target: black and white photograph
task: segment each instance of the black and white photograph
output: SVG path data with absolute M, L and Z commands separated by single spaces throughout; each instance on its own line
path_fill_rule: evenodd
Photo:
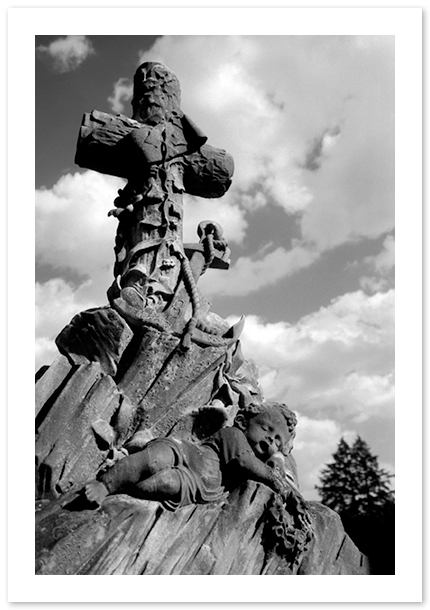
M 407 554 L 420 555 L 420 373 L 406 373 L 403 365 L 420 366 L 420 172 L 399 170 L 399 159 L 410 157 L 420 164 L 420 9 L 99 9 L 21 9 L 37 21 L 30 39 L 34 61 L 34 225 L 29 227 L 35 299 L 34 327 L 29 329 L 27 363 L 31 363 L 31 338 L 35 336 L 35 410 L 35 479 L 29 462 L 19 464 L 35 494 L 35 516 L 29 531 L 35 547 L 26 559 L 32 585 L 26 593 L 13 584 L 13 601 L 150 602 L 267 601 L 419 601 L 419 566 L 409 593 L 402 586 Z M 172 598 L 169 576 L 246 576 L 249 591 L 190 594 L 189 579 L 179 579 L 181 592 Z M 73 592 L 75 577 L 86 576 L 147 576 L 145 580 L 102 581 L 135 583 L 127 593 L 107 587 Z M 417 549 L 405 551 L 405 471 L 418 493 L 411 530 Z M 410 77 L 410 155 L 399 143 L 406 111 L 398 90 Z M 322 579 L 320 595 L 301 579 L 258 579 L 271 576 L 343 576 L 336 580 Z M 44 592 L 41 576 L 53 576 L 73 591 Z M 418 36 L 408 50 L 417 71 L 405 69 L 406 39 L 401 27 Z M 412 319 L 409 333 L 404 331 L 404 303 Z M 20 9 L 11 9 L 10 27 L 16 29 Z M 388 577 L 393 586 L 379 588 L 379 576 Z M 52 22 L 44 30 L 38 22 L 52 13 Z M 335 13 L 341 25 L 327 28 Z M 9 423 L 16 436 L 17 412 Z M 399 350 L 399 335 L 411 343 Z M 263 592 L 267 582 L 275 583 L 273 591 Z M 235 589 L 236 579 L 221 579 Z M 213 16 L 215 31 L 206 31 Z

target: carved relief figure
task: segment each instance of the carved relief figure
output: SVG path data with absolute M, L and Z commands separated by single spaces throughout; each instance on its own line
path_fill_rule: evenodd
M 292 473 L 286 473 L 283 467 L 282 456 L 290 453 L 297 421 L 295 415 L 285 405 L 277 403 L 266 403 L 262 405 L 251 405 L 237 414 L 233 426 L 223 428 L 200 443 L 170 438 L 160 438 L 150 441 L 145 448 L 120 460 L 110 469 L 99 476 L 97 481 L 89 482 L 85 488 L 87 499 L 100 505 L 108 494 L 124 493 L 143 499 L 161 501 L 166 508 L 173 510 L 189 504 L 216 502 L 224 499 L 227 493 L 247 480 L 262 482 L 277 492 L 286 491 L 293 478 Z

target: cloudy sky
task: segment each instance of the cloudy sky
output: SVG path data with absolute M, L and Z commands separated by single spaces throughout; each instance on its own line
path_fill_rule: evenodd
M 182 88 L 182 108 L 208 136 L 208 143 L 228 150 L 236 160 L 233 185 L 223 198 L 211 201 L 185 196 L 185 241 L 195 241 L 198 221 L 209 218 L 221 223 L 233 254 L 230 271 L 208 271 L 199 285 L 212 302 L 214 312 L 234 320 L 245 313 L 246 322 L 242 340 L 245 355 L 257 362 L 264 397 L 285 402 L 300 416 L 295 447 L 302 491 L 309 500 L 318 498 L 314 489 L 321 466 L 328 462 L 342 435 L 349 441 L 359 434 L 370 446 L 383 466 L 394 473 L 394 36 L 36 36 L 36 369 L 56 358 L 55 337 L 77 311 L 107 304 L 106 291 L 112 280 L 113 247 L 117 221 L 106 216 L 123 181 L 74 166 L 76 141 L 83 113 L 93 110 L 131 115 L 131 80 L 136 67 L 145 60 L 162 61 L 178 75 Z

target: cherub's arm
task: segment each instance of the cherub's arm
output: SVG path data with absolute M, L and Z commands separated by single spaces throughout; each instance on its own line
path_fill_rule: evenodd
M 243 475 L 248 479 L 263 483 L 278 493 L 284 488 L 284 484 L 280 478 L 272 468 L 260 460 L 251 452 L 245 452 L 236 457 L 236 461 Z
M 276 453 L 266 462 L 268 466 L 272 467 L 277 474 L 287 483 L 297 491 L 298 491 L 298 486 L 292 470 L 289 469 L 287 465 L 286 456 L 279 451 Z

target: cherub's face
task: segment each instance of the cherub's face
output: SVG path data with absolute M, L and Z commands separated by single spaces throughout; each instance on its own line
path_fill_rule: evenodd
M 290 435 L 285 419 L 281 415 L 274 411 L 268 411 L 257 414 L 249 420 L 245 434 L 249 443 L 255 454 L 259 459 L 265 462 L 278 451 L 282 451 L 282 449 L 289 439 Z

